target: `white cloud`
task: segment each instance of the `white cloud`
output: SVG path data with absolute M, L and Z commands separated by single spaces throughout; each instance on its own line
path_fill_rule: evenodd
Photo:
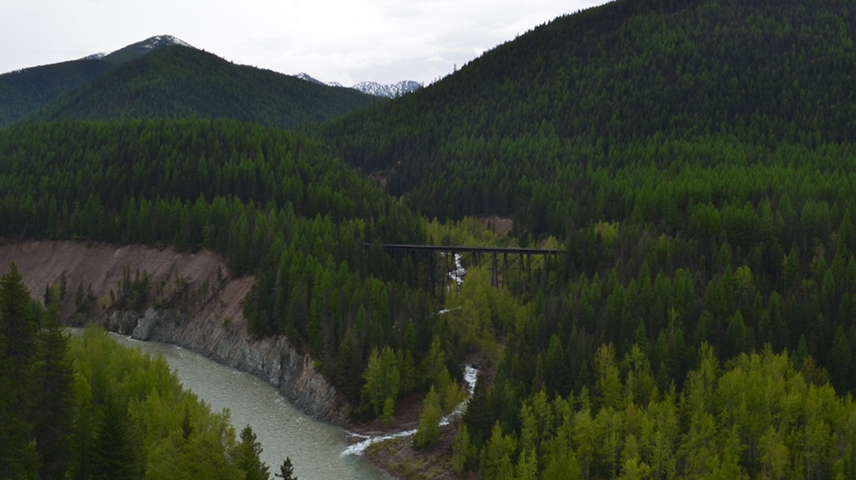
M 366 79 L 387 83 L 405 79 L 427 82 L 451 72 L 454 64 L 460 66 L 485 51 L 559 15 L 598 4 L 604 0 L 532 0 L 525 2 L 506 0 L 434 0 L 418 1 L 384 0 L 345 1 L 337 0 L 149 0 L 11 0 L 0 5 L 4 28 L 0 30 L 0 41 L 4 46 L 4 55 L 0 56 L 0 72 L 78 58 L 96 52 L 114 50 L 156 34 L 171 34 L 193 45 L 237 63 L 253 65 L 285 73 L 306 72 L 324 81 L 337 81 L 347 86 Z

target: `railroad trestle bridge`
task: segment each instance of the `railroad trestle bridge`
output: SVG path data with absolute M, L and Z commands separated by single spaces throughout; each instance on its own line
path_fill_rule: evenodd
M 411 256 L 414 260 L 422 262 L 426 265 L 429 287 L 434 293 L 437 286 L 446 286 L 451 280 L 459 285 L 462 280 L 463 268 L 474 266 L 490 268 L 492 285 L 496 287 L 501 286 L 512 269 L 528 275 L 531 280 L 532 270 L 541 267 L 547 270 L 558 256 L 566 252 L 559 249 L 507 247 L 478 247 L 443 245 L 381 244 L 383 250 L 389 255 L 395 257 Z M 373 244 L 366 244 L 367 249 Z

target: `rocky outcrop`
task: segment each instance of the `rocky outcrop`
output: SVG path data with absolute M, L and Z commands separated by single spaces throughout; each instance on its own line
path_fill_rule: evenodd
M 341 425 L 347 421 L 347 406 L 338 395 L 334 387 L 328 383 L 313 365 L 310 357 L 295 350 L 286 337 L 280 336 L 256 340 L 246 335 L 242 328 L 233 326 L 227 321 L 199 318 L 192 319 L 180 312 L 169 310 L 158 310 L 150 308 L 142 315 L 136 312 L 124 312 L 114 311 L 101 314 L 93 320 L 111 330 L 130 335 L 136 339 L 174 344 L 198 352 L 217 362 L 251 374 L 268 382 L 300 409 L 315 418 Z
M 0 274 L 4 274 L 10 262 L 16 263 L 24 279 L 24 283 L 35 297 L 44 291 L 46 285 L 57 285 L 63 277 L 67 279 L 69 293 L 61 306 L 62 315 L 68 325 L 79 326 L 94 321 L 111 331 L 141 339 L 175 344 L 200 353 L 218 362 L 249 373 L 267 381 L 301 410 L 314 417 L 336 424 L 344 424 L 348 416 L 347 405 L 313 365 L 311 357 L 295 350 L 285 337 L 256 340 L 247 336 L 241 305 L 254 280 L 251 276 L 231 277 L 220 256 L 211 251 L 179 252 L 168 249 L 161 250 L 139 245 L 117 245 L 64 241 L 36 241 L 4 243 L 0 240 Z M 187 315 L 175 310 L 150 309 L 143 314 L 133 311 L 109 310 L 110 298 L 121 289 L 119 285 L 130 271 L 133 276 L 142 271 L 148 275 L 150 283 L 166 291 L 179 284 L 194 296 L 193 315 Z M 97 300 L 93 313 L 85 316 L 75 312 L 75 288 L 88 287 Z

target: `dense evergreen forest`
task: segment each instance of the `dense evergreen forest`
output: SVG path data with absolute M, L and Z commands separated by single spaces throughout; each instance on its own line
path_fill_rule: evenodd
M 660 394 L 675 386 L 678 403 L 707 344 L 722 363 L 750 351 L 789 352 L 793 367 L 808 381 L 822 386 L 828 379 L 840 394 L 856 389 L 854 303 L 856 264 L 853 239 L 854 149 L 852 145 L 856 104 L 850 84 L 856 67 L 856 5 L 845 1 L 773 2 L 619 0 L 553 21 L 487 53 L 445 79 L 411 96 L 322 124 L 318 132 L 346 162 L 386 177 L 388 190 L 425 215 L 457 219 L 463 215 L 498 214 L 514 218 L 516 234 L 524 244 L 550 234 L 562 238 L 567 251 L 563 265 L 517 296 L 527 321 L 501 321 L 508 308 L 493 309 L 493 338 L 503 339 L 498 368 L 478 415 L 492 412 L 471 429 L 484 478 L 502 478 L 498 470 L 485 470 L 484 449 L 498 419 L 502 434 L 520 440 L 523 433 L 523 406 L 542 391 L 550 398 L 595 393 L 598 379 L 597 351 L 611 344 L 618 364 L 639 346 Z M 740 472 L 752 476 L 763 475 L 756 446 L 738 427 Z M 788 472 L 832 477 L 832 460 L 821 470 L 805 470 L 807 461 L 794 445 L 786 447 Z M 621 463 L 611 468 L 585 468 L 585 476 L 610 477 L 621 474 Z M 668 476 L 694 476 L 684 456 Z M 514 462 L 525 461 L 525 449 L 517 445 L 507 451 Z M 839 459 L 852 455 L 852 444 L 838 443 Z M 536 471 L 545 477 L 546 459 L 539 452 Z M 730 424 L 712 412 L 711 428 Z M 619 451 L 628 439 L 627 430 L 620 430 Z M 778 429 L 778 421 L 769 418 L 761 423 Z
M 90 120 L 113 120 L 155 118 L 227 118 L 286 128 L 321 120 L 380 103 L 385 99 L 361 93 L 351 88 L 336 88 L 304 81 L 294 77 L 249 66 L 236 65 L 212 54 L 190 47 L 173 44 L 121 64 L 24 117 L 21 122 L 40 122 L 67 119 Z
M 424 394 L 424 413 L 414 445 L 429 452 L 439 440 L 437 421 L 465 395 L 456 381 L 463 360 L 480 357 L 484 373 L 456 436 L 453 462 L 463 476 L 474 470 L 483 478 L 856 478 L 856 412 L 849 394 L 856 391 L 856 169 L 853 140 L 856 99 L 850 84 L 856 72 L 856 3 L 842 1 L 617 0 L 606 5 L 555 20 L 489 52 L 438 83 L 398 99 L 295 133 L 229 120 L 149 120 L 36 124 L 0 129 L 0 233 L 6 237 L 69 238 L 215 249 L 226 256 L 233 274 L 255 274 L 255 286 L 243 305 L 251 335 L 285 334 L 312 353 L 326 375 L 354 406 L 354 419 L 395 417 L 396 401 L 416 392 Z M 561 244 L 567 253 L 531 275 L 509 274 L 497 289 L 489 271 L 470 267 L 464 282 L 439 293 L 425 291 L 426 265 L 413 259 L 385 256 L 379 243 Z M 511 237 L 501 237 L 466 215 L 501 214 L 514 219 Z M 387 179 L 387 195 L 337 158 Z M 150 61 L 192 53 L 177 47 Z
M 384 255 L 378 242 L 425 243 L 424 222 L 404 205 L 337 160 L 321 152 L 320 145 L 298 134 L 234 121 L 182 120 L 156 120 L 119 123 L 62 122 L 0 129 L 0 158 L 5 168 L 0 177 L 0 224 L 5 237 L 76 238 L 115 242 L 139 242 L 185 249 L 208 248 L 223 252 L 234 275 L 254 273 L 257 283 L 243 304 L 250 331 L 258 336 L 286 333 L 299 346 L 312 349 L 325 374 L 356 406 L 361 404 L 362 374 L 374 349 L 394 348 L 402 360 L 412 364 L 409 382 L 402 395 L 420 387 L 414 367 L 429 351 L 434 333 L 431 312 L 437 311 L 437 300 L 424 290 L 425 272 L 406 259 L 397 261 Z M 132 303 L 145 306 L 152 300 L 143 296 Z M 117 297 L 116 308 L 128 303 Z
M 258 459 L 261 448 L 249 426 L 242 431 L 239 440 L 229 421 L 228 412 L 214 413 L 191 392 L 183 390 L 176 376 L 162 358 L 154 359 L 138 351 L 121 347 L 102 331 L 92 328 L 85 331 L 82 336 L 68 337 L 59 323 L 59 305 L 61 290 L 58 285 L 48 290 L 46 308 L 32 299 L 13 263 L 0 281 L 0 401 L 0 477 L 8 479 L 158 479 L 199 478 L 249 480 L 267 479 L 269 468 Z
M 705 170 L 734 163 L 773 167 L 781 157 L 802 166 L 797 157 L 814 154 L 833 164 L 848 152 L 854 129 L 854 93 L 850 85 L 856 70 L 856 4 L 843 0 L 817 0 L 808 2 L 680 0 L 619 0 L 572 15 L 558 18 L 482 55 L 445 79 L 407 98 L 331 120 L 321 130 L 344 160 L 368 172 L 394 169 L 386 188 L 394 195 L 406 195 L 411 205 L 428 215 L 449 218 L 492 213 L 514 217 L 520 229 L 563 236 L 572 225 L 579 227 L 596 219 L 624 221 L 639 207 L 646 216 L 635 221 L 653 221 L 648 192 L 632 181 L 667 184 L 688 165 Z M 695 204 L 710 202 L 722 209 L 723 203 L 750 200 L 756 208 L 761 198 L 734 198 L 717 188 L 699 196 L 677 182 L 672 198 L 679 212 L 689 212 Z M 625 181 L 612 181 L 612 177 L 627 177 Z
M 0 75 L 0 126 L 7 126 L 53 102 L 61 97 L 118 65 L 177 42 L 173 37 L 161 36 L 151 38 L 128 46 L 101 57 L 95 55 L 81 59 L 28 68 Z
M 83 60 L 78 60 L 32 68 L 0 75 L 0 126 L 9 125 L 30 113 L 35 111 L 50 103 L 66 93 L 98 76 L 110 68 L 109 64 L 96 60 Z

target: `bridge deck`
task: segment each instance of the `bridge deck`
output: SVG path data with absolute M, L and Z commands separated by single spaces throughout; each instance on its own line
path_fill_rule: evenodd
M 515 254 L 538 255 L 551 255 L 565 253 L 565 250 L 555 249 L 527 248 L 501 247 L 475 247 L 444 245 L 440 246 L 434 245 L 385 244 L 382 244 L 382 249 L 390 251 L 438 252 L 459 253 L 498 253 Z M 372 244 L 366 244 L 366 247 L 371 247 Z
M 565 250 L 555 249 L 500 247 L 473 247 L 454 245 L 380 244 L 386 253 L 395 256 L 412 256 L 427 265 L 428 283 L 431 292 L 435 294 L 437 285 L 446 285 L 453 271 L 455 276 L 453 280 L 460 287 L 461 279 L 458 272 L 463 261 L 470 265 L 486 266 L 490 267 L 492 286 L 497 287 L 503 284 L 508 275 L 510 266 L 524 272 L 531 278 L 533 267 L 539 264 L 549 269 L 551 262 L 560 254 L 564 254 Z M 444 260 L 437 259 L 438 254 L 446 254 Z M 365 243 L 367 249 L 375 244 Z

